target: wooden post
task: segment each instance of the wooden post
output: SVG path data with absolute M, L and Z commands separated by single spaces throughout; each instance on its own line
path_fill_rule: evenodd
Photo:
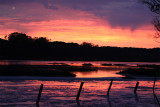
M 79 100 L 80 95 L 84 82 L 81 82 L 81 84 L 79 90 L 77 94 L 76 100 Z
M 154 80 L 153 88 L 153 92 L 154 94 L 155 84 L 156 80 Z
M 139 83 L 138 81 L 134 90 L 134 93 L 136 93 Z
M 43 87 L 43 84 L 41 84 L 39 92 L 36 103 L 38 106 L 40 99 Z
M 112 84 L 113 79 L 111 79 L 110 85 L 108 89 L 107 96 L 109 96 L 109 94 Z

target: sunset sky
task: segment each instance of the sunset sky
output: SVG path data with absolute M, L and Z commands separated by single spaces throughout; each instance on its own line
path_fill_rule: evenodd
M 59 41 L 81 43 L 85 41 L 100 45 L 101 46 L 108 46 L 131 47 L 138 47 L 149 48 L 160 47 L 160 43 L 155 42 L 156 40 L 151 35 L 155 34 L 154 28 L 152 24 L 152 20 L 154 15 L 144 4 L 140 3 L 141 0 L 0 0 L 0 38 L 4 38 L 4 36 L 9 34 L 13 32 L 20 32 L 25 33 L 30 36 L 37 37 L 46 37 L 54 41 Z

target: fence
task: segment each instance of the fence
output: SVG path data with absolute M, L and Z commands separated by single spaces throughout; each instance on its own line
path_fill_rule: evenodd
M 80 96 L 83 86 L 84 82 L 81 82 L 77 95 L 75 99 L 76 100 L 78 105 L 80 105 L 79 100 Z M 43 90 L 43 84 L 41 84 L 38 95 L 36 102 L 36 105 L 39 106 L 39 105 L 41 94 Z M 156 80 L 154 80 L 153 87 L 153 94 L 155 98 L 155 99 L 157 102 L 160 107 L 160 103 L 158 99 L 158 98 L 155 93 L 155 86 Z M 114 84 L 113 80 L 112 78 L 110 84 L 108 88 L 107 95 L 105 95 L 109 98 L 110 91 L 112 87 L 113 82 Z M 138 82 L 137 82 L 133 91 L 133 94 L 134 92 L 136 99 L 137 97 L 137 90 L 140 83 Z

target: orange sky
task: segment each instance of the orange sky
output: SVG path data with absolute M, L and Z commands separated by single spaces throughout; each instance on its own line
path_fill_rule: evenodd
M 80 1 L 76 6 L 78 7 L 74 7 L 74 1 L 72 0 L 68 3 L 62 0 L 62 2 L 55 1 L 54 3 L 48 1 L 46 6 L 45 2 L 47 1 L 42 2 L 38 1 L 25 0 L 21 2 L 17 0 L 13 1 L 10 5 L 3 1 L 1 1 L 0 8 L 1 10 L 5 10 L 4 12 L 0 12 L 0 39 L 7 35 L 13 32 L 20 32 L 25 33 L 30 36 L 37 37 L 46 37 L 54 41 L 59 41 L 81 43 L 85 41 L 100 45 L 101 46 L 108 46 L 131 47 L 137 47 L 150 48 L 159 47 L 160 44 L 156 42 L 152 35 L 156 34 L 154 28 L 151 22 L 153 18 L 150 14 L 149 10 L 136 2 L 129 2 L 126 0 L 121 1 L 123 2 L 112 2 L 108 0 L 105 1 L 103 0 L 101 2 L 93 1 L 93 3 L 89 2 L 90 1 L 84 3 Z M 136 9 L 142 7 L 143 8 L 138 10 Z M 92 8 L 88 6 L 95 6 Z M 113 3 L 114 9 L 112 6 Z
M 100 20 L 95 21 L 85 20 L 55 20 L 51 21 L 33 22 L 32 23 L 22 24 L 23 26 L 27 26 L 35 30 L 28 32 L 24 32 L 22 33 L 26 33 L 31 36 L 40 37 L 38 36 L 46 37 L 49 39 L 51 39 L 53 41 L 58 41 L 71 42 L 80 43 L 85 42 L 83 41 L 90 42 L 96 44 L 98 44 L 100 46 L 111 46 L 130 47 L 141 47 L 148 48 L 159 47 L 160 45 L 159 43 L 155 42 L 155 40 L 151 35 L 155 34 L 155 30 L 154 30 L 152 25 L 148 26 L 143 26 L 139 28 L 134 30 L 130 30 L 129 28 L 123 28 L 119 27 L 115 28 L 111 28 L 109 25 L 105 24 L 106 25 L 98 24 L 96 23 L 100 21 Z M 7 35 L 8 34 L 13 32 L 16 30 L 10 30 L 6 31 L 0 33 L 4 34 L 3 33 Z
M 160 45 L 159 43 L 155 42 L 155 40 L 151 35 L 155 34 L 155 30 L 153 30 L 153 26 L 144 26 L 138 29 L 132 31 L 128 28 L 112 28 L 107 25 L 95 25 L 95 23 L 90 21 L 85 21 L 81 20 L 75 21 L 70 21 L 64 20 L 62 21 L 54 21 L 53 23 L 57 25 L 57 27 L 49 27 L 53 25 L 51 25 L 47 24 L 47 26 L 43 25 L 43 26 L 39 28 L 42 30 L 38 30 L 35 32 L 30 33 L 30 35 L 41 36 L 46 36 L 47 34 L 47 37 L 54 41 L 59 41 L 72 42 L 81 43 L 85 41 L 100 45 L 101 46 L 111 46 L 130 47 L 143 47 L 148 48 L 159 47 Z M 58 29 L 53 31 L 52 31 L 47 29 Z M 59 30 L 60 28 L 60 32 Z

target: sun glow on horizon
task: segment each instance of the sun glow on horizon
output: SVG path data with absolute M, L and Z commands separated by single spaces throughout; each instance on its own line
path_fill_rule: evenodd
M 21 32 L 33 37 L 46 37 L 52 41 L 59 41 L 80 43 L 85 42 L 90 42 L 94 44 L 96 44 L 100 46 L 108 46 L 127 47 L 131 47 L 150 48 L 159 47 L 160 45 L 151 37 L 147 35 L 150 35 L 155 34 L 155 30 L 153 29 L 153 25 L 143 24 L 145 25 L 137 25 L 135 28 L 128 24 L 124 26 L 124 20 L 120 19 L 122 22 L 120 21 L 116 23 L 117 19 L 113 20 L 109 20 L 109 16 L 104 18 L 102 13 L 104 12 L 103 9 L 98 13 L 91 11 L 86 11 L 79 9 L 75 9 L 70 7 L 58 5 L 54 6 L 59 9 L 52 9 L 46 8 L 42 5 L 44 4 L 35 3 L 31 3 L 31 8 L 27 7 L 23 4 L 16 4 L 14 9 L 10 8 L 13 10 L 6 10 L 11 13 L 13 13 L 12 14 L 17 12 L 17 17 L 0 17 L 0 22 L 4 22 L 0 26 L 1 30 L 0 34 L 0 38 L 4 38 L 4 36 L 14 32 Z M 23 13 L 26 13 L 31 16 L 25 16 L 27 15 Z M 107 15 L 113 15 L 113 13 L 111 13 Z M 23 11 L 18 10 L 21 8 Z M 116 14 L 121 16 L 122 12 L 121 14 Z M 119 23 L 119 26 L 116 24 Z M 111 23 L 110 21 L 112 21 L 112 25 Z M 8 9 L 7 5 L 6 8 Z M 2 7 L 5 8 L 5 6 Z M 53 5 L 48 5 L 51 6 Z M 22 18 L 25 17 L 24 19 Z M 141 19 L 136 19 L 139 20 Z
M 97 25 L 95 22 L 83 20 L 74 20 L 70 21 L 66 20 L 55 20 L 57 21 L 52 20 L 54 21 L 39 22 L 24 24 L 22 25 L 29 26 L 31 27 L 29 28 L 34 28 L 34 31 L 28 32 L 26 32 L 27 35 L 35 37 L 46 37 L 52 41 L 59 41 L 80 43 L 84 42 L 84 41 L 99 45 L 100 46 L 109 46 L 128 47 L 135 47 L 152 48 L 157 47 L 160 45 L 159 44 L 155 42 L 153 38 L 148 36 L 149 35 L 154 34 L 155 31 L 154 31 L 152 26 L 145 26 L 138 29 L 134 30 L 133 31 L 127 28 L 112 28 L 108 25 Z M 11 30 L 7 32 L 9 33 L 4 32 L 0 32 L 3 34 L 7 35 L 15 31 Z
M 52 41 L 59 41 L 80 43 L 84 42 L 84 41 L 99 45 L 100 46 L 110 46 L 129 47 L 135 47 L 152 48 L 157 47 L 160 45 L 159 44 L 155 42 L 153 38 L 148 36 L 149 35 L 154 34 L 155 31 L 154 31 L 152 26 L 145 26 L 138 28 L 140 29 L 131 30 L 128 28 L 122 28 L 118 27 L 116 28 L 112 28 L 108 25 L 107 24 L 105 25 L 97 24 L 97 21 L 101 21 L 99 20 L 93 20 L 95 21 L 87 20 L 52 20 L 50 21 L 34 22 L 26 24 L 27 23 L 23 24 L 23 25 L 27 26 L 32 29 L 34 29 L 33 31 L 27 32 L 23 32 L 30 36 L 39 37 L 46 37 Z M 8 34 L 13 32 L 13 30 L 9 31 L 8 30 Z M 1 32 L 2 34 L 7 32 Z

